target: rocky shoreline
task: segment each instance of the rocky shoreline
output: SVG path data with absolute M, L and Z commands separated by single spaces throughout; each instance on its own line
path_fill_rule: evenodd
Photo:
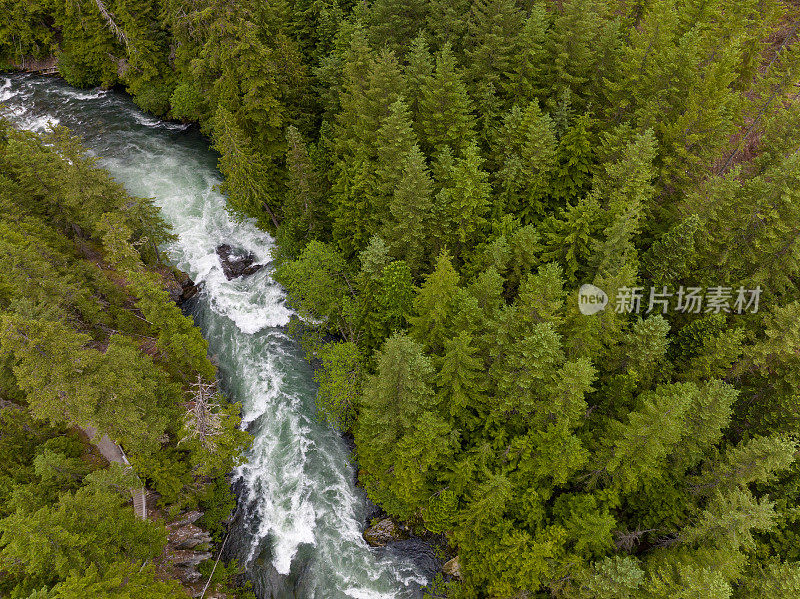
M 203 517 L 204 512 L 196 509 L 183 512 L 171 518 L 159 510 L 156 505 L 157 497 L 155 493 L 149 493 L 148 498 L 152 503 L 152 511 L 148 509 L 151 519 L 164 520 L 168 534 L 166 546 L 157 566 L 163 577 L 178 580 L 191 597 L 203 597 L 203 599 L 228 599 L 228 595 L 210 586 L 206 589 L 209 577 L 202 575 L 198 568 L 204 562 L 221 553 L 222 549 L 213 540 L 211 534 L 196 523 Z M 174 303 L 180 307 L 193 298 L 203 289 L 203 281 L 195 283 L 188 274 L 174 267 L 165 267 L 161 274 L 165 287 Z

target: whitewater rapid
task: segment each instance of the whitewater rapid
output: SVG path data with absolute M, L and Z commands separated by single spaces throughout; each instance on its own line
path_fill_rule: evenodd
M 142 112 L 123 94 L 104 90 L 75 90 L 58 79 L 23 75 L 0 77 L 0 113 L 21 127 L 41 132 L 51 125 L 63 124 L 81 137 L 92 155 L 134 195 L 154 198 L 178 239 L 164 249 L 172 263 L 205 286 L 192 312 L 219 363 L 222 386 L 231 399 L 243 403 L 243 425 L 255 438 L 247 460 L 233 475 L 239 496 L 239 508 L 230 543 L 231 555 L 244 565 L 260 597 L 385 599 L 417 597 L 430 574 L 406 552 L 370 549 L 361 537 L 365 505 L 363 494 L 356 487 L 347 449 L 340 437 L 317 420 L 314 409 L 315 387 L 310 369 L 295 344 L 281 330 L 292 315 L 280 286 L 271 279 L 269 266 L 250 277 L 227 281 L 214 249 L 223 242 L 253 253 L 259 262 L 268 266 L 274 241 L 250 221 L 237 221 L 226 211 L 214 154 L 196 132 L 183 125 L 161 121 Z

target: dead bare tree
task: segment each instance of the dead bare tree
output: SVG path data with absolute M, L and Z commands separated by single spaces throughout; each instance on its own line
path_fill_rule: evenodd
M 95 0 L 95 3 L 101 15 L 106 22 L 109 28 L 119 41 L 125 44 L 126 48 L 130 48 L 130 43 L 128 38 L 124 31 L 117 25 L 112 14 L 108 10 L 102 0 Z
M 206 383 L 199 374 L 196 382 L 191 385 L 192 398 L 189 403 L 185 417 L 185 426 L 187 433 L 179 442 L 187 441 L 196 438 L 204 449 L 209 450 L 214 448 L 214 438 L 222 433 L 223 429 L 221 416 L 218 412 L 219 406 L 217 399 L 216 385 L 212 383 Z
M 654 529 L 642 530 L 637 527 L 637 529 L 633 531 L 615 531 L 614 534 L 616 547 L 621 550 L 630 553 L 635 546 L 638 545 L 642 537 L 647 533 L 656 531 Z

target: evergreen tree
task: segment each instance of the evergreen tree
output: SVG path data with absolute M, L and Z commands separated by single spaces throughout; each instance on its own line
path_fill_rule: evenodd
M 315 379 L 319 384 L 317 395 L 317 405 L 326 421 L 343 431 L 349 430 L 353 425 L 355 413 L 355 408 L 361 395 L 364 375 L 362 364 L 362 357 L 356 345 L 350 342 L 326 344 L 321 353 L 322 368 L 315 373 Z
M 473 98 L 477 98 L 482 120 L 483 137 L 487 139 L 493 130 L 494 120 L 501 112 L 495 109 L 494 103 L 504 108 L 507 104 L 505 100 L 505 91 L 509 86 L 508 75 L 512 70 L 511 66 L 520 51 L 518 37 L 524 23 L 524 14 L 513 0 L 473 0 L 469 17 L 468 34 L 464 42 L 466 77 Z
M 434 271 L 428 275 L 413 301 L 413 307 L 416 315 L 410 318 L 410 336 L 438 354 L 444 346 L 445 340 L 450 338 L 451 329 L 457 307 L 455 300 L 459 289 L 459 277 L 453 266 L 450 255 L 445 251 L 438 256 Z
M 435 47 L 442 48 L 449 43 L 454 48 L 459 49 L 467 33 L 468 25 L 465 16 L 469 13 L 471 0 L 429 0 L 428 5 L 427 30 L 431 32 L 432 42 Z
M 455 56 L 449 44 L 445 44 L 441 51 L 436 54 L 436 64 L 433 74 L 425 79 L 421 91 L 421 98 L 419 104 L 419 124 L 423 149 L 430 155 L 442 151 L 446 146 L 456 155 L 468 148 L 471 142 L 475 141 L 474 125 L 471 102 L 460 70 L 457 65 Z
M 287 129 L 287 169 L 288 173 L 287 190 L 282 206 L 283 220 L 279 231 L 289 229 L 290 233 L 280 233 L 300 241 L 312 236 L 322 229 L 326 219 L 322 194 L 322 182 L 315 165 L 312 161 L 306 144 L 296 127 L 290 125 Z
M 417 139 L 412 127 L 409 109 L 403 100 L 399 98 L 390 108 L 390 113 L 383 121 L 377 133 L 377 158 L 376 171 L 378 187 L 377 191 L 387 199 L 399 184 L 404 175 L 406 158 L 415 148 L 417 144 Z
M 471 344 L 472 339 L 469 333 L 462 331 L 459 335 L 444 342 L 445 352 L 437 378 L 437 384 L 443 405 L 449 406 L 449 415 L 468 429 L 473 429 L 480 425 L 480 417 L 485 409 L 485 382 L 483 377 L 481 360 L 475 355 L 476 350 Z
M 29 511 L 20 508 L 13 514 L 0 522 L 0 564 L 20 582 L 18 588 L 23 594 L 67 578 L 72 573 L 91 572 L 93 567 L 100 568 L 107 567 L 119 560 L 141 561 L 153 558 L 160 554 L 166 539 L 164 526 L 137 519 L 132 510 L 124 507 L 124 497 L 97 484 L 90 484 L 73 493 L 63 493 L 55 505 Z
M 709 494 L 719 491 L 725 493 L 741 487 L 745 487 L 754 482 L 766 483 L 775 477 L 777 473 L 790 467 L 794 460 L 795 443 L 787 437 L 775 435 L 770 437 L 757 437 L 728 449 L 725 454 L 705 465 L 702 473 L 693 485 L 693 490 L 698 493 Z
M 311 241 L 296 260 L 282 264 L 277 268 L 275 276 L 298 301 L 298 311 L 304 319 L 318 322 L 324 332 L 337 332 L 347 340 L 354 341 L 358 332 L 356 328 L 350 304 L 355 293 L 347 265 L 342 257 L 331 245 L 316 241 Z
M 421 104 L 423 89 L 428 78 L 432 76 L 434 69 L 434 59 L 430 51 L 427 37 L 423 31 L 411 42 L 403 72 L 406 83 L 406 95 L 415 129 L 419 137 L 421 133 L 420 127 Z
M 270 205 L 271 200 L 269 192 L 269 168 L 264 157 L 252 149 L 248 138 L 237 125 L 233 114 L 220 105 L 217 110 L 213 121 L 215 140 L 215 146 L 220 153 L 219 169 L 226 178 L 221 190 L 227 195 L 232 208 L 241 214 L 258 218 L 262 225 L 266 225 L 268 215 L 272 225 L 277 229 L 279 225 L 277 218 Z
M 537 102 L 533 101 L 523 110 L 515 106 L 506 117 L 504 123 L 504 135 L 498 139 L 499 146 L 503 148 L 505 154 L 502 167 L 498 174 L 502 187 L 503 207 L 505 211 L 515 214 L 526 224 L 539 219 L 547 210 L 547 197 L 551 179 L 556 166 L 557 152 L 557 143 L 551 118 L 541 112 Z
M 433 184 L 423 156 L 415 145 L 402 159 L 402 175 L 395 188 L 389 203 L 389 208 L 392 218 L 386 226 L 386 237 L 393 256 L 405 260 L 413 275 L 418 275 L 427 268 L 430 258 L 428 251 L 428 241 L 434 234 L 434 222 L 432 216 L 433 204 L 432 200 Z
M 134 599 L 143 595 L 155 599 L 177 599 L 185 594 L 178 582 L 157 580 L 153 567 L 142 567 L 122 561 L 113 564 L 102 572 L 94 565 L 89 566 L 84 574 L 73 573 L 63 582 L 59 583 L 47 597 L 54 599 L 79 599 L 89 596 L 99 599 Z
M 482 162 L 477 146 L 473 143 L 465 147 L 463 158 L 457 158 L 446 174 L 446 185 L 436 196 L 434 215 L 444 230 L 438 235 L 440 249 L 451 248 L 456 258 L 463 257 L 465 249 L 474 245 L 487 222 L 490 200 L 491 187 L 488 181 L 488 174 L 481 168 Z
M 640 399 L 642 408 L 629 414 L 625 423 L 617 421 L 611 424 L 603 443 L 606 449 L 604 455 L 602 468 L 612 479 L 617 487 L 624 491 L 631 491 L 644 484 L 650 479 L 657 476 L 665 458 L 675 450 L 683 434 L 683 422 L 696 390 L 692 385 L 676 385 L 658 387 L 655 391 L 647 393 Z
M 640 231 L 642 217 L 648 209 L 653 192 L 651 182 L 654 176 L 652 162 L 655 156 L 655 142 L 652 133 L 648 131 L 635 137 L 625 148 L 619 160 L 605 167 L 606 173 L 597 188 L 601 195 L 607 197 L 607 213 L 609 222 L 604 231 L 605 241 L 596 244 L 597 255 L 595 261 L 598 276 L 604 278 L 613 276 L 623 270 L 626 265 L 635 264 L 636 252 L 633 243 L 634 235 Z
M 593 121 L 588 114 L 579 115 L 559 139 L 556 159 L 558 166 L 553 176 L 549 192 L 555 200 L 572 204 L 574 199 L 581 197 L 589 188 L 591 181 L 590 172 L 593 165 L 594 143 L 592 131 Z
M 378 357 L 377 371 L 365 384 L 355 436 L 360 446 L 359 457 L 362 467 L 362 480 L 369 491 L 379 497 L 390 513 L 406 518 L 420 507 L 430 491 L 426 485 L 427 472 L 449 457 L 453 441 L 449 426 L 434 412 L 436 400 L 431 384 L 434 371 L 427 356 L 423 355 L 421 346 L 403 334 L 396 334 L 387 340 Z M 389 469 L 406 475 L 388 480 L 384 475 Z
M 568 92 L 579 109 L 585 108 L 589 102 L 604 105 L 604 79 L 617 80 L 616 73 L 620 44 L 619 25 L 613 15 L 611 4 L 601 0 L 569 0 L 561 4 L 553 22 L 553 32 L 548 38 L 548 59 L 549 69 L 548 78 L 551 82 L 550 101 L 552 105 L 559 101 L 564 92 Z
M 402 3 L 392 2 L 388 0 L 376 0 L 370 8 L 369 27 L 370 38 L 373 45 L 378 48 L 386 46 L 394 50 L 400 55 L 404 53 L 406 44 L 419 34 L 428 15 L 428 2 L 421 0 L 409 0 Z
M 644 573 L 637 559 L 629 556 L 606 557 L 601 561 L 593 563 L 592 567 L 580 571 L 576 578 L 574 594 L 582 599 L 591 597 L 598 599 L 631 599 L 636 596 L 636 592 L 644 579 Z

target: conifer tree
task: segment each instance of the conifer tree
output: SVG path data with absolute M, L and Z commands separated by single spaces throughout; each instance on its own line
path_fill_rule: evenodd
M 683 468 L 694 467 L 703 456 L 708 455 L 723 437 L 723 432 L 729 425 L 737 393 L 734 388 L 720 381 L 711 379 L 698 389 L 686 414 L 684 425 L 684 432 L 683 451 L 675 456 Z
M 426 23 L 427 29 L 431 34 L 431 42 L 434 47 L 442 48 L 449 43 L 455 50 L 459 50 L 467 32 L 468 25 L 465 16 L 469 13 L 471 0 L 428 0 L 429 12 Z
M 411 43 L 403 72 L 406 83 L 406 97 L 416 132 L 420 137 L 421 109 L 422 91 L 428 78 L 434 73 L 434 59 L 430 52 L 428 39 L 423 30 Z
M 504 91 L 507 85 L 501 78 L 512 70 L 512 65 L 518 53 L 517 38 L 524 25 L 524 15 L 512 0 L 473 0 L 469 17 L 469 33 L 464 42 L 466 61 L 468 68 L 468 78 L 474 87 L 490 86 L 497 91 Z
M 741 596 L 745 599 L 754 599 L 758 597 L 773 597 L 777 599 L 789 599 L 800 592 L 800 571 L 796 563 L 777 563 L 773 562 L 764 567 L 760 567 L 740 585 L 737 596 Z
M 611 99 L 618 113 L 632 119 L 639 128 L 653 128 L 659 143 L 659 176 L 665 184 L 684 187 L 693 184 L 692 177 L 706 171 L 702 165 L 725 144 L 728 137 L 733 131 L 733 123 L 742 106 L 742 100 L 732 84 L 738 77 L 743 45 L 749 44 L 750 36 L 761 34 L 759 23 L 761 18 L 751 2 L 738 3 L 734 10 L 724 10 L 719 6 L 693 4 L 682 7 L 671 0 L 662 0 L 647 7 L 620 60 L 620 74 L 611 85 Z
M 517 33 L 517 53 L 509 65 L 508 81 L 505 86 L 506 97 L 517 99 L 522 105 L 537 99 L 541 101 L 548 92 L 548 82 L 546 76 L 548 60 L 548 28 L 550 24 L 550 15 L 544 2 L 536 2 L 531 7 L 522 27 Z
M 692 487 L 695 493 L 710 494 L 718 491 L 727 492 L 740 487 L 744 487 L 754 482 L 766 483 L 775 477 L 777 473 L 790 467 L 794 460 L 795 443 L 786 436 L 774 435 L 769 437 L 755 437 L 738 445 L 731 447 L 720 457 L 705 464 L 702 472 L 697 478 Z
M 3 353 L 13 357 L 16 382 L 26 394 L 26 399 L 34 414 L 55 424 L 72 424 L 99 428 L 114 438 L 126 441 L 130 447 L 145 451 L 153 449 L 166 426 L 165 414 L 158 408 L 162 393 L 175 392 L 167 387 L 164 375 L 155 368 L 150 358 L 141 354 L 129 340 L 114 335 L 105 353 L 85 347 L 91 339 L 86 335 L 77 333 L 59 323 L 29 320 L 5 313 L 2 318 Z
M 505 93 L 509 86 L 508 75 L 511 71 L 511 66 L 519 52 L 518 35 L 523 28 L 524 13 L 518 8 L 513 0 L 473 0 L 469 17 L 468 34 L 464 42 L 466 77 L 472 97 L 476 99 L 480 115 L 479 119 L 482 139 L 490 139 L 497 119 L 508 104 Z
M 686 543 L 706 543 L 733 549 L 753 547 L 754 542 L 753 531 L 769 531 L 774 525 L 774 504 L 764 499 L 758 500 L 747 490 L 739 488 L 726 492 L 716 491 L 700 514 L 697 523 L 689 527 L 681 533 L 681 540 Z
M 54 505 L 28 511 L 21 508 L 0 523 L 0 563 L 20 581 L 19 589 L 26 593 L 68 578 L 70 574 L 87 572 L 93 567 L 104 568 L 118 561 L 140 562 L 151 559 L 159 555 L 166 540 L 166 532 L 163 526 L 137 519 L 132 510 L 123 507 L 126 500 L 122 495 L 96 484 L 89 484 L 73 493 L 62 493 Z
M 93 565 L 88 567 L 84 573 L 72 573 L 62 582 L 56 585 L 51 593 L 45 597 L 55 599 L 80 599 L 89 596 L 99 599 L 133 599 L 144 596 L 154 599 L 178 599 L 184 595 L 184 590 L 178 582 L 159 580 L 153 567 L 148 565 L 144 567 L 124 561 L 119 561 L 102 570 Z
M 402 489 L 405 483 L 402 479 L 386 480 L 385 473 L 397 466 L 404 467 L 407 458 L 400 446 L 408 450 L 410 445 L 416 446 L 414 455 L 420 460 L 428 448 L 435 460 L 447 444 L 447 425 L 439 421 L 432 411 L 435 407 L 435 398 L 431 383 L 434 372 L 428 357 L 423 355 L 421 345 L 402 334 L 396 334 L 387 340 L 379 355 L 376 374 L 366 381 L 360 405 L 360 414 L 355 429 L 355 435 L 361 448 L 359 458 L 364 472 L 362 480 L 370 491 L 382 500 L 392 514 L 407 515 L 418 507 L 423 498 L 416 492 L 408 493 Z M 430 433 L 418 425 L 427 417 L 434 427 L 435 435 L 424 441 L 422 436 Z M 433 444 L 446 444 L 435 451 Z
M 287 129 L 287 155 L 286 159 L 288 175 L 287 190 L 282 206 L 283 221 L 281 229 L 292 229 L 290 234 L 292 238 L 301 240 L 314 235 L 322 229 L 325 218 L 323 211 L 322 182 L 316 167 L 310 158 L 307 146 L 297 128 L 290 125 Z
M 446 174 L 447 182 L 445 186 L 436 196 L 434 215 L 444 230 L 438 235 L 440 249 L 451 248 L 455 257 L 462 257 L 465 249 L 474 245 L 482 230 L 487 223 L 490 200 L 491 187 L 488 181 L 488 175 L 482 168 L 482 161 L 476 144 L 472 143 L 464 148 L 462 158 L 457 158 Z
M 220 105 L 216 112 L 213 123 L 216 147 L 220 153 L 219 169 L 226 178 L 221 190 L 227 195 L 230 204 L 233 209 L 243 215 L 255 217 L 265 226 L 267 215 L 272 225 L 277 229 L 279 225 L 277 218 L 270 205 L 272 201 L 269 191 L 269 168 L 264 157 L 252 149 L 248 138 L 237 125 L 232 113 Z
M 558 12 L 553 19 L 553 32 L 548 38 L 548 62 L 550 66 L 548 78 L 551 82 L 550 102 L 553 106 L 567 91 L 579 109 L 585 108 L 590 102 L 603 104 L 603 78 L 615 80 L 619 48 L 620 44 L 618 26 L 609 3 L 599 0 L 569 0 L 561 4 Z
M 604 442 L 606 449 L 603 459 L 603 470 L 611 476 L 615 486 L 624 491 L 631 491 L 644 484 L 649 479 L 657 476 L 665 458 L 674 450 L 683 433 L 683 421 L 696 390 L 692 385 L 676 385 L 658 387 L 655 391 L 647 393 L 641 398 L 641 408 L 629 414 L 625 423 L 619 422 L 612 423 Z
M 453 266 L 451 256 L 444 250 L 438 257 L 434 271 L 428 275 L 413 301 L 415 315 L 410 318 L 410 336 L 438 354 L 444 346 L 445 340 L 450 337 L 452 323 L 455 317 L 456 306 L 455 300 L 459 286 L 459 277 Z
M 537 101 L 533 101 L 524 110 L 516 106 L 505 116 L 503 134 L 498 140 L 499 147 L 503 148 L 504 158 L 498 176 L 502 186 L 502 196 L 504 210 L 518 216 L 524 224 L 537 220 L 547 212 L 547 197 L 551 179 L 556 166 L 557 154 L 557 144 L 554 128 L 551 119 L 540 111 Z
M 413 39 L 419 34 L 428 15 L 428 3 L 424 0 L 407 0 L 401 3 L 384 0 L 376 0 L 370 8 L 369 25 L 370 40 L 376 48 L 388 47 L 396 51 L 398 55 L 402 55 L 409 40 Z
M 475 138 L 471 102 L 461 73 L 450 45 L 446 44 L 436 55 L 436 65 L 433 74 L 424 81 L 419 106 L 419 123 L 423 148 L 429 155 L 440 152 L 446 147 L 455 155 L 465 150 Z
M 580 571 L 575 582 L 576 587 L 574 592 L 577 597 L 590 599 L 632 599 L 637 596 L 637 591 L 644 579 L 644 572 L 636 558 L 628 556 L 617 556 L 613 557 L 607 557 L 600 561 L 593 563 L 591 567 Z
M 686 218 L 681 220 L 659 237 L 642 257 L 642 269 L 645 276 L 657 286 L 662 286 L 684 280 L 687 276 L 696 257 L 695 242 L 701 222 L 695 213 Z
M 423 155 L 415 145 L 402 159 L 402 174 L 393 191 L 389 204 L 391 219 L 385 226 L 385 237 L 389 244 L 392 255 L 406 261 L 413 275 L 418 275 L 426 268 L 430 261 L 428 250 L 429 241 L 433 235 L 432 203 L 433 184 Z
M 455 421 L 472 430 L 480 424 L 480 417 L 484 410 L 486 384 L 482 372 L 482 364 L 472 344 L 471 335 L 463 330 L 459 335 L 444 342 L 445 353 L 437 377 L 437 384 L 443 405 L 449 406 L 449 414 Z
M 377 134 L 377 158 L 376 171 L 378 187 L 377 192 L 384 196 L 383 201 L 388 202 L 388 198 L 396 188 L 404 176 L 406 158 L 413 151 L 417 144 L 417 139 L 412 127 L 409 109 L 402 99 L 399 99 L 391 105 L 389 114 L 382 122 Z
M 355 409 L 361 395 L 364 375 L 362 364 L 362 357 L 357 346 L 351 342 L 327 344 L 321 352 L 322 368 L 315 373 L 315 379 L 319 384 L 316 403 L 326 421 L 340 430 L 345 431 L 349 430 L 354 423 Z
M 593 121 L 587 113 L 577 117 L 574 121 L 559 139 L 556 160 L 558 166 L 553 175 L 550 186 L 549 193 L 554 199 L 574 205 L 574 200 L 581 197 L 589 188 L 591 181 L 590 172 L 593 166 L 594 143 L 592 131 Z
M 345 84 L 342 99 L 342 110 L 338 116 L 335 147 L 338 157 L 333 188 L 333 236 L 339 243 L 348 259 L 364 248 L 371 237 L 379 232 L 381 223 L 387 219 L 389 183 L 379 184 L 376 173 L 378 166 L 378 132 L 390 112 L 389 108 L 403 96 L 404 82 L 397 59 L 392 52 L 383 52 L 371 58 L 361 29 L 356 29 L 351 44 L 351 49 L 344 67 Z M 388 150 L 388 143 L 395 141 L 384 139 L 384 150 Z
M 606 176 L 598 186 L 599 193 L 607 198 L 607 211 L 609 222 L 604 231 L 605 241 L 596 244 L 596 256 L 595 261 L 598 276 L 605 278 L 620 272 L 626 267 L 636 265 L 636 252 L 633 243 L 634 235 L 640 231 L 642 216 L 648 211 L 653 191 L 651 182 L 655 175 L 652 163 L 655 156 L 655 140 L 651 131 L 636 136 L 625 148 L 620 160 L 606 166 Z

